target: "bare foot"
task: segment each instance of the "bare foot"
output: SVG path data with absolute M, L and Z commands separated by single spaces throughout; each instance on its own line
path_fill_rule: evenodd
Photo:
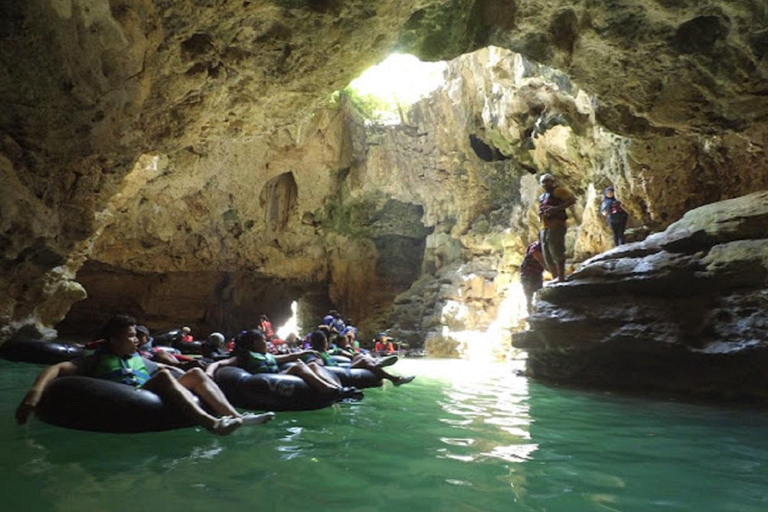
M 229 435 L 243 425 L 242 419 L 226 416 L 217 420 L 209 430 L 211 433 L 222 436 Z
M 273 420 L 275 416 L 275 412 L 269 412 L 261 414 L 248 413 L 241 416 L 240 417 L 243 426 L 250 426 L 262 424 L 266 423 Z

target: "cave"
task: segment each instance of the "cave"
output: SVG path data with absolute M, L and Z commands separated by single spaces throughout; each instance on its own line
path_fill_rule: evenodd
M 765 288 L 764 229 L 763 197 L 753 193 L 768 188 L 766 12 L 753 2 L 656 2 L 651 13 L 622 3 L 550 2 L 527 6 L 494 0 L 422 3 L 417 6 L 365 5 L 359 2 L 145 2 L 121 0 L 89 5 L 71 1 L 7 3 L 0 8 L 3 108 L 0 114 L 0 268 L 4 295 L 0 300 L 0 342 L 16 337 L 93 336 L 106 316 L 121 310 L 140 316 L 153 330 L 189 324 L 202 335 L 215 329 L 236 333 L 263 312 L 282 322 L 292 301 L 301 303 L 308 327 L 330 307 L 354 318 L 367 338 L 386 328 L 417 346 L 451 337 L 444 312 L 455 305 L 466 312 L 463 330 L 484 331 L 497 321 L 501 305 L 517 283 L 524 249 L 537 235 L 538 175 L 549 171 L 577 195 L 566 242 L 574 282 L 542 291 L 527 330 L 519 317 L 508 330 L 521 332 L 514 343 L 531 351 L 531 372 L 545 378 L 569 381 L 577 366 L 558 373 L 534 344 L 568 344 L 557 327 L 558 318 L 575 318 L 572 331 L 615 352 L 663 311 L 664 286 L 685 287 L 683 277 L 710 283 L 708 305 L 689 323 L 669 321 L 669 328 L 653 335 L 687 351 L 708 350 L 729 339 L 723 353 L 763 349 L 764 318 L 752 315 L 746 329 L 712 314 L 730 304 L 758 304 Z M 349 82 L 394 52 L 441 64 L 441 85 L 406 106 L 401 97 L 387 119 L 371 115 L 375 104 L 349 92 Z M 632 249 L 612 252 L 610 233 L 598 210 L 602 189 L 611 183 L 629 213 Z M 614 284 L 627 302 L 621 312 L 583 314 L 572 290 L 597 295 Z M 640 257 L 660 274 L 621 271 Z M 621 317 L 606 339 L 596 334 L 602 321 Z M 731 230 L 724 235 L 702 220 Z M 495 342 L 508 347 L 509 332 Z M 754 277 L 745 280 L 736 261 Z
M 768 3 L 764 0 L 260 0 L 27 0 L 0 2 L 0 406 L 0 456 L 4 510 L 126 510 L 150 506 L 174 510 L 553 510 L 765 510 L 768 502 L 768 416 Z M 527 304 L 523 262 L 543 228 L 541 177 L 547 173 L 575 196 L 565 226 L 566 281 L 546 280 Z M 356 328 L 367 368 L 303 343 L 269 361 L 280 343 L 249 332 L 267 314 L 276 332 L 310 335 L 333 309 Z M 122 354 L 101 327 L 117 313 L 130 314 L 164 345 L 191 328 L 192 343 L 176 343 L 176 369 L 147 365 L 136 351 L 132 321 L 121 327 Z M 610 186 L 628 214 L 627 242 L 616 247 L 602 207 Z M 13 359 L 14 346 L 55 354 L 55 361 Z M 208 338 L 242 344 L 203 354 Z M 45 407 L 53 407 L 78 425 L 52 420 Z M 248 391 L 271 402 L 239 402 Z M 153 410 L 124 407 L 145 398 Z M 174 350 L 154 346 L 150 359 Z M 297 389 L 310 399 L 296 406 Z M 171 422 L 147 428 L 159 416 Z

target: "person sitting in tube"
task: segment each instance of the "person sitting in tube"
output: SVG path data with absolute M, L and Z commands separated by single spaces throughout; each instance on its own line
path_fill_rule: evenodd
M 321 367 L 314 363 L 306 364 L 300 359 L 315 353 L 311 350 L 275 356 L 267 351 L 267 342 L 264 333 L 258 330 L 248 330 L 239 334 L 235 339 L 234 357 L 211 364 L 206 371 L 211 378 L 219 368 L 229 366 L 236 366 L 254 374 L 285 374 L 294 375 L 302 379 L 312 388 L 321 393 L 338 395 L 342 398 L 362 399 L 362 392 L 353 387 L 343 387 Z M 281 371 L 280 365 L 291 362 L 296 363 Z
M 381 332 L 377 341 L 374 348 L 374 352 L 379 356 L 386 355 L 390 355 L 394 353 L 394 347 L 392 342 L 392 338 L 389 337 L 386 332 Z
M 225 350 L 225 339 L 224 335 L 218 332 L 214 332 L 210 334 L 202 345 L 202 353 L 204 358 L 216 360 L 224 359 L 230 357 L 229 352 Z
M 406 384 L 414 380 L 416 376 L 395 376 L 383 370 L 383 366 L 387 366 L 396 362 L 397 358 L 388 358 L 390 361 L 382 361 L 376 362 L 370 356 L 363 354 L 353 354 L 343 350 L 335 350 L 336 355 L 343 355 L 352 359 L 350 367 L 355 368 L 366 369 L 372 372 L 377 378 L 389 380 L 396 386 Z M 328 340 L 323 331 L 318 330 L 312 333 L 311 338 L 311 342 L 314 353 L 304 359 L 307 362 L 317 362 L 327 366 L 338 366 L 338 362 L 332 358 L 329 352 Z
M 181 340 L 182 343 L 190 343 L 194 341 L 194 337 L 191 334 L 191 329 L 186 326 L 181 329 L 182 333 Z
M 273 419 L 274 413 L 242 415 L 229 403 L 220 389 L 199 367 L 183 373 L 179 370 L 172 370 L 181 374 L 177 377 L 171 373 L 171 367 L 153 362 L 141 357 L 137 352 L 136 321 L 132 318 L 121 314 L 109 319 L 104 328 L 103 334 L 107 344 L 95 354 L 49 367 L 41 373 L 16 410 L 16 419 L 19 424 L 24 424 L 39 402 L 47 386 L 58 377 L 81 375 L 109 380 L 155 393 L 161 397 L 163 401 L 174 405 L 194 423 L 217 435 L 229 435 L 241 426 L 261 424 Z M 210 410 L 220 417 L 209 414 L 194 398 L 193 393 Z
M 162 348 L 154 347 L 149 332 L 148 328 L 142 325 L 136 326 L 137 338 L 137 351 L 140 356 L 154 362 L 176 367 L 184 371 L 194 368 L 205 368 L 206 363 L 204 361 L 180 354 L 174 354 Z

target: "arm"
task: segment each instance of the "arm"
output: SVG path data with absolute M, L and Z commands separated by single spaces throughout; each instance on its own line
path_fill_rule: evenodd
M 313 355 L 319 358 L 320 356 L 319 352 L 312 350 L 304 350 L 300 352 L 279 355 L 275 356 L 275 359 L 278 364 L 283 364 L 288 362 L 292 362 L 302 358 L 304 356 L 309 355 Z
M 64 376 L 76 375 L 80 372 L 78 366 L 71 362 L 64 362 L 52 366 L 40 373 L 35 382 L 19 405 L 16 411 L 16 420 L 18 424 L 24 424 L 39 402 L 48 384 L 57 378 Z
M 205 372 L 209 377 L 213 378 L 216 371 L 221 367 L 232 366 L 236 366 L 237 362 L 237 357 L 231 357 L 231 358 L 223 360 L 218 361 L 211 364 L 206 368 Z
M 176 366 L 181 362 L 173 355 L 163 350 L 160 350 L 155 353 L 154 358 L 157 363 L 163 363 L 161 364 Z

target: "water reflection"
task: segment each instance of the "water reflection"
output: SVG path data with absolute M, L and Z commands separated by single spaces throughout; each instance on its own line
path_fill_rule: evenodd
M 426 377 L 444 381 L 443 400 L 438 402 L 445 415 L 438 420 L 467 435 L 439 437 L 444 446 L 438 449 L 438 457 L 467 462 L 476 462 L 491 459 L 497 459 L 507 463 L 518 463 L 528 460 L 537 449 L 537 444 L 532 442 L 530 431 L 531 420 L 528 401 L 529 397 L 528 380 L 514 372 L 514 367 L 506 364 L 459 361 L 440 361 L 440 364 L 422 371 Z

